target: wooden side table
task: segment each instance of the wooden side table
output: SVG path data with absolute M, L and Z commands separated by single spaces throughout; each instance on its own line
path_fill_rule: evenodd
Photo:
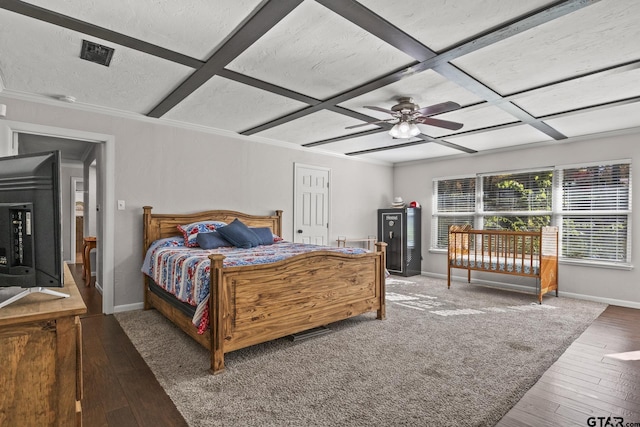
M 64 264 L 64 288 L 45 288 L 68 294 L 69 298 L 62 298 L 42 293 L 33 293 L 0 309 L 0 354 L 3 358 L 0 373 L 0 422 L 3 426 L 82 426 L 82 410 L 81 403 L 83 391 L 82 366 L 82 330 L 79 316 L 87 311 L 68 266 Z
M 90 286 L 91 278 L 91 269 L 90 254 L 91 250 L 96 248 L 96 237 L 92 236 L 88 236 L 83 238 L 83 278 L 85 281 L 85 286 Z

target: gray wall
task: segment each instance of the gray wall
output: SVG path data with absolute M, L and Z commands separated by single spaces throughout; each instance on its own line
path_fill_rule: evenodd
M 387 206 L 392 198 L 392 166 L 359 161 L 351 158 L 317 154 L 313 149 L 290 149 L 275 145 L 260 144 L 243 138 L 217 135 L 164 125 L 157 122 L 101 114 L 62 104 L 40 103 L 0 97 L 0 102 L 7 104 L 8 120 L 113 135 L 115 139 L 115 164 L 114 195 L 116 200 L 126 200 L 126 211 L 115 211 L 115 237 L 114 306 L 124 306 L 142 302 L 142 206 L 151 205 L 156 213 L 187 213 L 210 209 L 230 209 L 256 214 L 269 214 L 278 209 L 284 210 L 283 237 L 290 241 L 293 237 L 293 190 L 294 162 L 331 168 L 331 208 L 330 241 L 335 241 L 337 234 L 364 237 L 376 229 L 376 209 Z
M 430 251 L 432 202 L 432 182 L 434 178 L 489 172 L 496 172 L 539 167 L 624 159 L 634 159 L 640 155 L 639 132 L 630 134 L 577 140 L 572 142 L 557 142 L 538 144 L 519 151 L 506 151 L 480 155 L 464 155 L 444 160 L 408 163 L 396 165 L 394 173 L 394 192 L 407 199 L 417 199 L 423 205 L 422 236 L 423 257 L 422 268 L 424 273 L 446 278 L 447 253 Z M 613 304 L 630 306 L 640 308 L 640 273 L 635 269 L 628 270 L 561 263 L 559 267 L 559 280 L 560 294 L 599 300 Z M 637 265 L 640 248 L 634 243 L 640 240 L 640 228 L 636 225 L 632 230 L 632 264 Z M 637 164 L 632 166 L 632 200 L 639 200 L 640 179 Z M 514 276 L 495 274 L 484 276 L 472 273 L 472 277 L 498 282 L 514 283 Z M 636 205 L 632 219 L 632 224 L 640 224 L 640 210 Z M 466 272 L 462 270 L 452 270 L 457 279 L 466 282 Z

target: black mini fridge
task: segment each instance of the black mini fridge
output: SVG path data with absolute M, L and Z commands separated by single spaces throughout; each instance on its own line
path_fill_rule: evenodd
M 421 269 L 421 208 L 387 208 L 389 209 L 378 209 L 378 240 L 387 243 L 386 254 L 386 266 L 388 271 L 392 274 L 406 276 L 420 275 Z

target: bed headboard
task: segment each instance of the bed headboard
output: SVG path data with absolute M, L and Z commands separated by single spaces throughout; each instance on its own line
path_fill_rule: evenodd
M 255 227 L 270 227 L 273 233 L 282 237 L 282 210 L 276 210 L 274 215 L 266 216 L 252 215 L 230 210 L 213 210 L 187 214 L 153 214 L 151 206 L 143 206 L 144 236 L 144 254 L 151 243 L 157 239 L 169 237 L 181 234 L 176 226 L 200 221 L 213 220 L 229 223 L 237 218 L 248 226 Z

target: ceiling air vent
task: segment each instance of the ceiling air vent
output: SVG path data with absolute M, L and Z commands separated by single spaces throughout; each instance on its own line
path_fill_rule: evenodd
M 114 49 L 106 46 L 100 45 L 96 43 L 90 42 L 86 40 L 83 40 L 81 53 L 80 56 L 83 59 L 100 64 L 108 67 L 113 55 Z

